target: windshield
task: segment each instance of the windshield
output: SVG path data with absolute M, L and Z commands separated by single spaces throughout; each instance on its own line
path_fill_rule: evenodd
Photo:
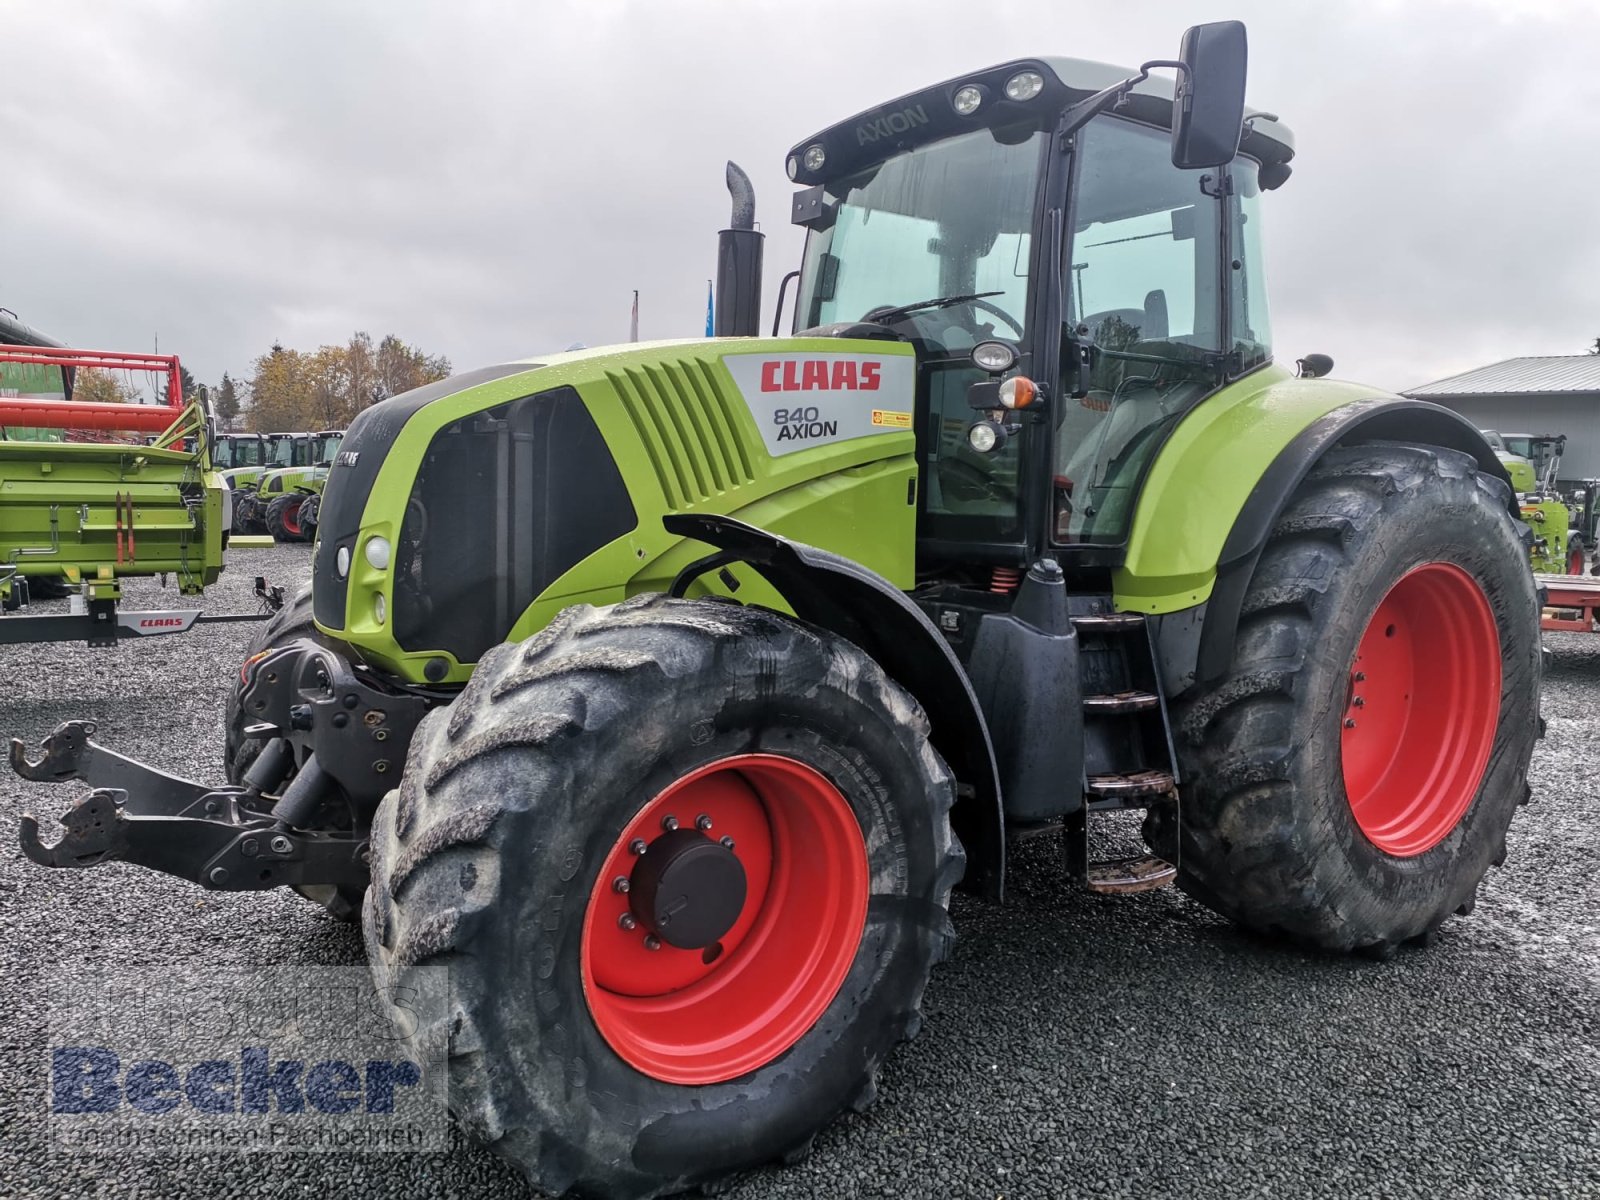
M 257 437 L 246 437 L 240 438 L 224 436 L 219 439 L 216 455 L 217 466 L 221 469 L 257 466 L 261 465 L 261 443 Z
M 295 440 L 292 436 L 269 437 L 269 465 L 276 467 L 286 467 L 294 465 L 293 458 Z
M 858 321 L 874 310 L 986 293 L 979 299 L 909 312 L 888 322 L 938 351 L 963 354 L 987 336 L 1019 341 L 1025 334 L 1033 211 L 1046 134 L 1027 127 L 997 130 L 985 129 L 911 150 L 872 168 L 825 184 L 831 224 L 813 228 L 808 236 L 798 311 L 802 326 Z
M 314 451 L 311 466 L 331 466 L 342 440 L 342 434 L 321 435 L 314 439 Z

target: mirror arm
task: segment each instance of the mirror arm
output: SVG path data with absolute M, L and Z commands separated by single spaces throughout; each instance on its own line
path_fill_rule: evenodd
M 1179 74 L 1179 87 L 1185 86 L 1190 72 L 1187 64 L 1177 60 L 1152 60 L 1141 65 L 1139 72 L 1088 97 L 1063 112 L 1057 135 L 1063 139 L 1068 138 L 1095 116 L 1108 108 L 1121 107 L 1131 89 L 1149 78 L 1150 71 L 1155 68 L 1173 68 Z

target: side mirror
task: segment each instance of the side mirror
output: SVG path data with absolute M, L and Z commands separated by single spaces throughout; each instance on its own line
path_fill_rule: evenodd
M 1223 166 L 1235 158 L 1242 134 L 1247 66 L 1247 43 L 1245 26 L 1236 20 L 1195 25 L 1185 32 L 1178 57 L 1185 69 L 1180 73 L 1174 97 L 1171 155 L 1173 166 L 1184 170 Z

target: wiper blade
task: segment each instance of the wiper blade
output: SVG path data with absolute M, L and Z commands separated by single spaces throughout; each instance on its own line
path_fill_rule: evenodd
M 875 310 L 865 315 L 862 319 L 876 323 L 888 324 L 902 317 L 924 309 L 947 307 L 977 299 L 984 299 L 1005 294 L 1002 289 L 980 293 L 956 295 L 947 297 L 939 297 L 904 305 Z

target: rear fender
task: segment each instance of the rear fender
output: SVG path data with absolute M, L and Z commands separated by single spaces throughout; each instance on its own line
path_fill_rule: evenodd
M 779 592 L 796 617 L 844 637 L 866 652 L 918 701 L 930 720 L 933 744 L 965 788 L 951 813 L 952 826 L 969 854 L 964 888 L 1000 900 L 1004 881 L 1004 831 L 998 775 L 990 734 L 968 677 L 947 642 L 919 608 L 889 582 L 858 563 L 820 549 L 785 539 L 731 518 L 712 514 L 672 514 L 662 518 L 668 532 L 713 546 L 722 552 L 703 564 L 706 571 L 732 560 L 748 564 Z
M 1477 460 L 1479 470 L 1505 484 L 1504 499 L 1509 514 L 1518 518 L 1518 506 L 1504 465 L 1481 433 L 1461 415 L 1432 403 L 1379 394 L 1339 405 L 1308 422 L 1254 477 L 1254 484 L 1237 511 L 1216 554 L 1215 574 L 1204 600 L 1204 618 L 1198 639 L 1185 639 L 1186 651 L 1164 641 L 1163 655 L 1193 655 L 1189 662 L 1163 661 L 1163 676 L 1174 693 L 1193 682 L 1210 683 L 1225 675 L 1232 660 L 1240 615 L 1248 584 L 1275 524 L 1308 473 L 1330 448 L 1353 441 L 1378 440 L 1442 447 L 1467 453 Z

